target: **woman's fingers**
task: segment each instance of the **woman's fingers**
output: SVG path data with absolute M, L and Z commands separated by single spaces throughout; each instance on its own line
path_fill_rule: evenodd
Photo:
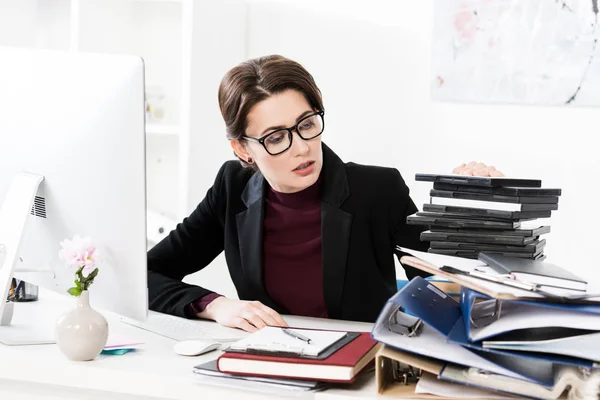
M 267 324 L 256 312 L 256 310 L 248 310 L 241 315 L 242 317 L 258 329 L 261 329 L 268 325 Z
M 474 172 L 487 168 L 487 165 L 485 163 L 479 162 L 472 167 L 472 171 Z
M 267 306 L 258 301 L 255 301 L 251 303 L 253 310 L 267 325 L 272 326 L 284 326 L 282 327 L 288 326 L 279 313 Z
M 453 174 L 460 174 L 460 172 L 467 166 L 465 165 L 467 164 L 463 163 L 457 167 L 453 169 Z
M 455 169 L 457 174 L 471 176 L 472 174 L 473 167 L 478 163 L 474 161 L 472 161 L 466 164 L 463 163 L 461 167 Z
M 490 167 L 487 167 L 476 170 L 473 171 L 473 176 L 477 176 L 484 177 L 490 176 L 491 171 L 495 171 L 495 168 L 492 166 L 488 166 Z
M 468 176 L 477 176 L 504 177 L 504 174 L 501 172 L 496 170 L 495 166 L 488 166 L 484 163 L 480 162 L 472 161 L 466 164 L 464 163 L 454 169 L 452 173 L 456 174 Z
M 255 310 L 256 314 L 262 319 L 267 326 L 279 326 L 279 324 L 274 317 L 269 314 L 263 309 L 260 307 L 256 307 Z
M 286 327 L 287 323 L 283 319 L 277 312 L 258 301 L 249 301 L 229 299 L 221 297 L 214 300 L 207 307 L 212 309 L 211 314 L 211 318 L 222 325 L 242 329 L 249 332 L 253 332 L 261 329 L 267 326 L 279 326 Z
M 468 163 L 465 166 L 460 169 L 459 174 L 464 175 L 471 175 L 472 168 L 478 163 L 474 161 L 472 161 Z
M 241 329 L 248 332 L 255 332 L 258 330 L 255 326 L 251 325 L 248 321 L 241 317 L 237 317 L 234 321 L 234 327 Z
M 287 327 L 288 325 L 279 313 L 267 306 L 262 304 L 263 303 L 258 303 L 260 304 L 262 309 L 275 320 L 275 325 L 278 326 Z
M 472 164 L 463 171 L 464 176 L 465 175 L 472 176 L 479 176 L 481 175 L 476 175 L 476 172 L 481 170 L 487 167 L 484 163 L 476 162 L 472 162 Z

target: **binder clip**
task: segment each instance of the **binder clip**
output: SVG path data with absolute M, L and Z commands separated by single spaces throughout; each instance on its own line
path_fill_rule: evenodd
M 502 315 L 508 314 L 515 309 L 519 307 L 519 305 L 509 301 L 505 303 L 500 299 L 492 299 L 480 301 L 475 301 L 478 299 L 473 299 L 470 309 L 471 309 L 469 321 L 471 325 L 476 328 L 482 328 L 500 319 Z
M 502 311 L 503 300 L 495 299 L 487 300 L 476 302 L 475 298 L 471 304 L 470 323 L 474 328 L 482 328 L 500 319 Z
M 398 306 L 394 311 L 390 313 L 388 320 L 388 329 L 392 332 L 408 337 L 419 336 L 419 335 L 423 329 L 424 325 L 422 320 L 416 317 L 406 314 L 401 306 Z
M 409 365 L 393 359 L 392 364 L 392 370 L 393 380 L 400 383 L 404 385 L 414 384 L 417 383 L 422 373 L 422 370 L 413 367 Z

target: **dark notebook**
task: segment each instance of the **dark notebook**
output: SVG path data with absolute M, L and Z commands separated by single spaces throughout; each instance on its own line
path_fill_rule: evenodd
M 211 377 L 256 382 L 260 382 L 278 385 L 282 385 L 292 387 L 299 387 L 306 388 L 307 390 L 320 388 L 326 386 L 325 383 L 314 381 L 278 378 L 260 377 L 255 377 L 235 375 L 219 372 L 217 366 L 217 361 L 215 358 L 214 360 L 198 365 L 193 368 L 193 372 L 197 374 Z

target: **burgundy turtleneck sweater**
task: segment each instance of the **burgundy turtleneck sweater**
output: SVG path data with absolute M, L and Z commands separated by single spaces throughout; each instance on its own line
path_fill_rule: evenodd
M 267 195 L 263 231 L 263 277 L 266 290 L 270 297 L 291 314 L 316 317 L 328 317 L 323 292 L 322 265 L 320 179 L 310 187 L 296 193 L 280 193 L 269 188 Z M 189 306 L 189 314 L 192 316 L 202 311 L 209 303 L 221 295 L 213 293 L 203 297 Z
M 299 192 L 289 194 L 276 192 L 269 187 L 263 229 L 263 254 L 264 282 L 267 292 L 274 301 L 282 306 L 291 314 L 316 317 L 327 317 L 323 292 L 322 265 L 320 179 L 314 185 Z

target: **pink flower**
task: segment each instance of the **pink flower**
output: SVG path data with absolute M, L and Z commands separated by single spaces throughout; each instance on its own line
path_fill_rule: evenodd
M 96 267 L 96 263 L 99 258 L 99 253 L 95 247 L 90 246 L 86 250 L 84 254 L 82 274 L 84 277 L 88 277 L 91 272 L 93 272 Z
M 82 237 L 78 235 L 75 235 L 72 240 L 66 239 L 60 244 L 62 248 L 59 252 L 59 258 L 67 263 L 71 267 L 78 269 L 83 267 L 82 273 L 85 278 L 96 268 L 96 265 L 99 260 L 99 253 L 89 237 Z
M 98 272 L 97 264 L 101 261 L 99 253 L 96 247 L 92 244 L 92 240 L 88 237 L 83 238 L 75 234 L 72 240 L 66 239 L 61 243 L 61 249 L 58 254 L 60 259 L 66 262 L 69 267 L 75 267 L 77 271 L 75 275 L 74 286 L 69 288 L 67 292 L 73 296 L 79 296 L 83 293 L 88 290 L 96 277 Z

